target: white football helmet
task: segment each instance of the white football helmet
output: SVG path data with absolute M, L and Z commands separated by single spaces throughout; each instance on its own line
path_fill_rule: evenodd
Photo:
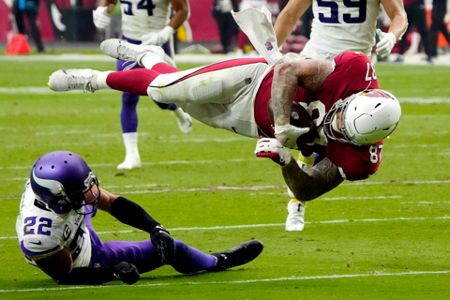
M 388 92 L 380 89 L 372 89 L 354 94 L 342 100 L 337 101 L 332 107 L 325 117 L 324 128 L 327 137 L 338 141 L 351 143 L 355 145 L 369 145 L 382 140 L 392 133 L 396 127 L 401 117 L 401 110 L 400 105 L 395 96 Z M 335 118 L 338 112 L 342 112 L 341 117 L 343 120 L 337 128 L 339 132 L 335 131 L 337 122 Z

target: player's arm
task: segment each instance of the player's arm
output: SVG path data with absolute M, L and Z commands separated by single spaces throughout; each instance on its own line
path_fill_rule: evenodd
M 282 10 L 277 17 L 274 27 L 278 45 L 279 47 L 283 44 L 294 29 L 299 20 L 304 14 L 311 5 L 313 0 L 289 0 L 285 7 Z
M 60 284 L 92 284 L 92 285 L 105 283 L 117 279 L 119 279 L 128 284 L 134 284 L 139 278 L 139 273 L 136 267 L 132 264 L 126 262 L 122 262 L 112 267 L 98 267 L 94 268 L 90 267 L 84 267 L 72 268 L 73 264 L 71 252 L 66 248 L 62 247 L 53 253 L 40 256 L 28 257 L 34 261 L 40 269 Z
M 105 28 L 110 24 L 111 20 L 110 15 L 109 15 L 113 10 L 116 4 L 117 4 L 117 0 L 99 0 L 97 8 L 93 11 L 93 22 L 96 27 L 100 29 L 104 29 Z
M 327 158 L 325 158 L 318 163 L 307 172 L 303 171 L 299 166 L 295 159 L 293 159 L 291 154 L 277 139 L 269 138 L 262 138 L 257 142 L 255 151 L 256 157 L 269 158 L 281 166 L 283 176 L 286 183 L 297 199 L 304 201 L 312 200 L 331 190 L 341 183 L 344 179 L 340 172 L 338 167 Z
M 189 17 L 190 15 L 190 11 L 189 4 L 187 0 L 171 0 L 172 10 L 173 8 L 173 14 L 170 20 L 169 25 L 170 26 L 175 30 L 179 28 Z
M 175 32 L 188 18 L 190 13 L 189 4 L 187 0 L 172 0 L 170 1 L 173 10 L 173 14 L 168 24 L 164 28 L 159 31 L 146 34 L 142 36 L 142 40 L 143 44 L 158 45 L 160 46 L 167 42 Z
M 272 85 L 272 97 L 270 102 L 270 106 L 273 111 L 275 125 L 282 125 L 289 124 L 292 102 L 296 88 L 300 86 L 313 91 L 318 89 L 322 84 L 326 78 L 334 69 L 333 65 L 330 61 L 314 60 L 307 60 L 297 59 L 294 61 L 285 61 L 278 64 L 274 67 L 274 75 Z
M 284 180 L 297 199 L 304 201 L 312 200 L 333 189 L 345 180 L 341 175 L 337 166 L 331 162 L 328 158 L 324 158 L 306 173 L 298 166 L 297 162 L 293 159 L 286 165 L 281 167 Z
M 163 264 L 171 263 L 175 257 L 174 246 L 174 241 L 169 232 L 156 220 L 139 205 L 132 201 L 123 197 L 114 194 L 103 189 L 101 189 L 100 198 L 98 204 L 99 209 L 108 212 L 118 220 L 123 223 L 138 229 L 145 231 L 149 233 L 153 244 L 156 248 L 161 258 Z
M 271 91 L 271 99 L 269 104 L 274 116 L 274 129 L 276 138 L 285 146 L 291 148 L 295 148 L 297 137 L 309 132 L 294 126 L 290 125 L 290 119 L 292 103 L 296 88 L 300 86 L 313 91 L 319 88 L 327 77 L 334 69 L 333 63 L 328 61 L 316 60 L 290 59 L 288 57 L 274 67 L 274 73 Z
M 380 0 L 391 22 L 389 28 L 389 32 L 393 33 L 396 38 L 396 40 L 400 40 L 407 29 L 408 21 L 403 2 L 402 0 Z

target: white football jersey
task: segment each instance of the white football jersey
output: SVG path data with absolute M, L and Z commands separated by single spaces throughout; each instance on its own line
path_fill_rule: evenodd
M 142 36 L 149 33 L 159 31 L 169 24 L 171 9 L 171 5 L 169 0 L 122 0 L 120 1 L 122 21 L 122 33 L 125 37 L 137 40 L 141 40 Z
M 314 0 L 312 5 L 314 17 L 312 24 L 310 40 L 307 43 L 301 54 L 305 57 L 312 58 L 320 58 L 329 59 L 346 50 L 351 50 L 361 52 L 370 55 L 372 48 L 375 43 L 375 37 L 377 18 L 380 11 L 380 0 Z
M 29 257 L 38 256 L 43 256 L 54 253 L 64 247 L 68 248 L 72 252 L 73 267 L 82 267 L 89 266 L 91 255 L 91 246 L 90 235 L 85 224 L 85 216 L 77 214 L 74 210 L 64 215 L 57 214 L 40 204 L 36 200 L 36 196 L 32 190 L 30 183 L 28 179 L 21 199 L 20 208 L 16 223 L 16 230 L 20 246 L 25 255 Z M 34 264 L 31 260 L 27 259 L 27 262 Z

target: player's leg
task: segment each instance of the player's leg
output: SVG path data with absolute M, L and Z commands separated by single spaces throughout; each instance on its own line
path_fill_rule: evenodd
M 174 116 L 176 120 L 178 126 L 181 131 L 186 134 L 192 131 L 192 120 L 189 114 L 185 113 L 184 110 L 173 103 L 161 103 L 154 101 L 161 109 L 166 110 L 170 110 Z M 174 51 L 172 38 L 169 41 L 162 45 L 164 51 L 169 57 L 173 58 Z M 163 73 L 171 73 L 170 71 Z M 173 66 L 176 67 L 174 62 Z
M 101 89 L 111 89 L 143 96 L 147 96 L 147 90 L 148 86 L 160 73 L 156 71 L 140 68 L 126 71 L 114 72 L 116 71 L 99 71 L 91 69 L 63 69 L 53 72 L 49 77 L 48 85 L 51 90 L 62 92 L 60 91 L 81 90 L 90 92 L 94 92 Z
M 260 241 L 254 240 L 250 240 L 225 251 L 209 254 L 203 252 L 187 245 L 177 240 L 176 257 L 175 261 L 172 265 L 179 273 L 190 274 L 202 271 L 223 271 L 227 269 L 247 263 L 255 259 L 263 250 L 263 245 Z
M 305 214 L 306 206 L 305 202 L 296 199 L 294 195 L 288 187 L 288 194 L 290 198 L 287 207 L 288 213 L 285 224 L 285 231 L 301 231 L 304 229 L 305 219 Z M 302 170 L 306 172 L 310 169 L 320 160 L 320 156 L 315 153 L 308 153 L 303 154 L 300 151 L 296 161 Z
M 91 248 L 90 267 L 101 267 L 114 266 L 123 261 L 126 261 L 135 265 L 141 273 L 147 272 L 157 268 L 163 265 L 162 260 L 158 252 L 150 240 L 138 242 L 116 241 L 102 242 L 93 228 L 91 219 L 93 215 L 87 215 L 85 220 L 91 243 Z M 253 240 L 243 243 L 225 251 L 211 254 L 205 253 L 178 240 L 174 240 L 175 259 L 172 265 L 178 272 L 188 274 L 195 273 L 201 271 L 222 271 L 232 267 L 241 265 L 251 261 L 257 257 L 263 250 L 263 244 L 259 241 Z
M 122 95 L 122 104 L 120 116 L 123 142 L 125 147 L 125 158 L 123 162 L 117 166 L 117 169 L 122 170 L 128 170 L 141 167 L 141 161 L 138 148 L 138 135 L 137 131 L 138 125 L 137 105 L 139 100 L 139 95 L 127 92 L 123 92 Z M 117 60 L 116 67 L 117 71 L 122 71 L 128 63 L 122 60 Z

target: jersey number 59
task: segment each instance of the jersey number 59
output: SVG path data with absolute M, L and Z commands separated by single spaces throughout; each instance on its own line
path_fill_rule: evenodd
M 318 15 L 321 23 L 327 23 L 334 24 L 341 23 L 339 16 L 342 15 L 341 19 L 343 23 L 353 24 L 358 23 L 362 23 L 366 21 L 367 0 L 343 0 L 341 7 L 336 1 L 324 0 L 317 0 L 317 6 L 320 8 L 328 8 L 330 13 L 324 13 L 320 12 Z M 357 13 L 353 14 L 353 8 L 357 8 Z

